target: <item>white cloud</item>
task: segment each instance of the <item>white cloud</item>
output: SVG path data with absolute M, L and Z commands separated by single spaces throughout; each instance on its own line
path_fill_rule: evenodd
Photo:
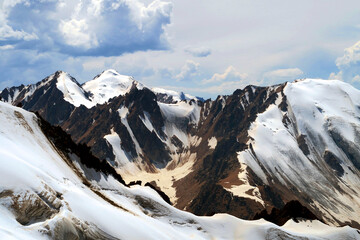
M 354 84 L 360 84 L 360 75 L 355 75 L 357 76 L 353 77 L 352 82 Z
M 329 77 L 330 80 L 343 80 L 343 76 L 342 78 L 343 73 L 344 72 L 340 71 L 337 73 L 331 73 Z
M 172 4 L 169 2 L 165 2 L 158 0 L 153 1 L 147 6 L 143 3 L 139 1 L 129 0 L 123 0 L 128 5 L 131 10 L 131 14 L 132 18 L 137 24 L 138 28 L 143 31 L 148 31 L 152 29 L 154 25 L 158 25 L 158 21 L 165 21 L 166 23 L 170 23 L 170 15 L 172 11 Z M 114 4 L 114 9 L 116 9 L 119 5 Z
M 338 72 L 334 72 L 330 74 L 329 79 L 333 79 L 342 80 L 351 84 L 358 88 L 360 88 L 360 41 L 359 41 L 352 46 L 344 50 L 344 55 L 336 59 L 336 64 L 339 70 Z
M 182 67 L 181 72 L 174 77 L 179 81 L 188 80 L 192 80 L 192 78 L 198 74 L 198 72 L 200 64 L 195 62 L 191 60 L 187 60 L 186 64 Z
M 229 66 L 225 71 L 224 73 L 216 73 L 209 79 L 204 79 L 202 82 L 203 84 L 216 83 L 220 82 L 229 81 L 235 82 L 241 80 L 245 79 L 249 76 L 245 73 L 241 73 L 236 70 L 233 66 Z
M 210 48 L 198 47 L 199 48 L 191 47 L 186 47 L 184 50 L 185 52 L 190 54 L 195 57 L 206 57 L 210 55 L 211 54 L 211 50 Z
M 0 50 L 7 50 L 14 49 L 14 46 L 12 45 L 3 45 L 5 46 L 0 46 Z
M 264 77 L 263 75 L 264 81 L 268 84 L 272 84 L 281 83 L 285 81 L 292 81 L 300 77 L 304 74 L 303 71 L 298 68 L 289 68 L 285 69 L 279 69 L 271 71 L 264 73 Z
M 80 20 L 72 19 L 68 21 L 63 21 L 61 22 L 59 27 L 62 33 L 66 43 L 67 44 L 71 46 L 78 47 L 82 47 L 86 49 L 90 49 L 90 48 L 98 46 L 98 42 L 96 37 L 94 34 L 90 35 L 88 31 L 88 26 L 85 19 Z
M 117 56 L 129 52 L 148 50 L 163 50 L 169 47 L 168 41 L 165 35 L 165 26 L 169 24 L 171 19 L 172 3 L 156 0 L 147 5 L 140 0 L 67 0 L 55 1 L 51 0 L 33 1 L 15 1 L 5 0 L 7 6 L 0 10 L 0 39 L 5 45 L 12 44 L 18 49 L 31 49 L 44 52 L 49 51 L 55 51 L 74 56 Z
M 91 0 L 91 3 L 87 10 L 87 11 L 90 15 L 99 16 L 100 16 L 100 15 L 103 10 L 103 0 Z
M 27 41 L 34 40 L 38 39 L 38 36 L 34 33 L 28 33 L 22 30 L 15 30 L 4 22 L 2 23 L 0 23 L 0 39 L 1 41 L 12 40 L 22 40 Z
M 38 36 L 34 33 L 29 33 L 19 29 L 18 30 L 14 30 L 9 24 L 7 18 L 11 9 L 16 5 L 22 3 L 26 5 L 30 4 L 25 1 L 21 0 L 4 0 L 1 2 L 0 17 L 0 40 L 3 41 L 8 40 L 8 39 L 13 41 L 15 40 L 19 40 L 28 41 L 38 39 Z
M 344 55 L 341 57 L 337 58 L 336 63 L 336 65 L 340 68 L 347 67 L 345 66 L 350 66 L 359 62 L 360 60 L 360 41 L 359 41 L 352 46 L 344 50 Z

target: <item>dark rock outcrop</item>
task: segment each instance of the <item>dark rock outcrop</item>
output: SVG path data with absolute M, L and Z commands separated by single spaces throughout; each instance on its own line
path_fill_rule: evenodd
M 297 221 L 302 219 L 309 220 L 320 220 L 321 222 L 321 219 L 317 218 L 311 211 L 304 206 L 298 201 L 297 200 L 293 200 L 287 203 L 286 203 L 284 207 L 280 209 L 274 208 L 271 210 L 270 214 L 265 210 L 261 211 L 263 212 L 258 213 L 254 216 L 253 220 L 256 220 L 262 218 L 266 220 L 274 223 L 280 226 L 284 225 L 288 220 L 293 219 L 297 222 Z
M 82 164 L 89 168 L 91 168 L 99 172 L 103 173 L 107 175 L 111 175 L 117 180 L 124 185 L 126 185 L 122 178 L 109 163 L 103 160 L 102 161 L 96 157 L 92 154 L 89 147 L 84 144 L 77 144 L 73 142 L 69 134 L 65 132 L 58 126 L 53 126 L 45 120 L 37 112 L 37 116 L 39 120 L 39 125 L 47 138 L 61 151 L 66 154 L 72 153 L 76 154 L 79 158 Z
M 144 185 L 149 187 L 151 188 L 157 192 L 163 199 L 166 202 L 171 205 L 172 205 L 172 204 L 169 197 L 160 189 L 152 184 L 148 182 Z M 141 185 L 141 180 L 140 183 Z
M 338 157 L 334 155 L 331 151 L 325 151 L 324 155 L 323 157 L 325 161 L 331 168 L 335 170 L 340 177 L 344 175 L 344 170 L 341 165 L 341 163 Z

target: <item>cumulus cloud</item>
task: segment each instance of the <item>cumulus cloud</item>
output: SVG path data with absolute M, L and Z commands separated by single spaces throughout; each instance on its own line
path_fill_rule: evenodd
M 285 69 L 279 69 L 271 71 L 264 73 L 264 80 L 267 84 L 271 84 L 280 83 L 287 81 L 292 81 L 300 77 L 304 74 L 303 71 L 298 68 L 289 68 Z
M 188 60 L 184 66 L 182 68 L 179 74 L 178 74 L 174 77 L 178 80 L 177 81 L 189 80 L 193 80 L 191 79 L 198 74 L 198 72 L 200 64 L 195 62 L 191 60 Z
M 74 56 L 114 56 L 129 52 L 145 50 L 159 50 L 168 48 L 167 40 L 164 34 L 164 27 L 171 22 L 172 3 L 156 0 L 146 6 L 141 0 L 63 0 L 59 1 L 49 0 L 36 1 L 32 0 L 4 0 L 0 15 L 0 45 L 13 45 L 17 49 L 30 49 L 42 52 L 47 51 L 54 51 Z
M 233 66 L 229 66 L 225 71 L 224 73 L 216 73 L 209 79 L 205 79 L 201 82 L 204 84 L 215 83 L 222 82 L 227 81 L 225 82 L 230 82 L 230 81 L 234 82 L 245 79 L 249 76 L 245 73 L 241 73 L 236 70 Z
M 8 19 L 7 19 L 11 8 L 18 4 L 22 2 L 21 0 L 15 1 L 17 0 L 4 0 L 1 2 L 0 17 L 0 43 L 2 46 L 1 42 L 6 41 L 17 41 L 21 40 L 28 41 L 38 39 L 38 36 L 34 33 L 33 32 L 29 33 L 24 31 L 24 30 L 12 28 L 9 24 Z
M 15 41 L 22 40 L 27 41 L 34 40 L 38 39 L 38 36 L 34 33 L 29 33 L 25 32 L 22 30 L 15 30 L 5 23 L 1 23 L 3 24 L 0 24 L 0 39 L 1 43 L 3 40 L 4 42 L 9 41 Z
M 340 71 L 336 73 L 331 73 L 329 77 L 330 80 L 342 80 L 343 78 L 343 73 L 344 72 Z
M 339 68 L 342 67 L 349 67 L 353 64 L 360 62 L 360 41 L 359 41 L 352 46 L 344 50 L 344 55 L 341 57 L 337 58 L 336 63 L 336 64 Z
M 356 86 L 360 86 L 360 75 L 357 75 L 352 78 L 352 83 Z
M 197 57 L 206 57 L 210 55 L 211 53 L 211 49 L 202 47 L 197 48 L 193 47 L 188 47 L 184 49 L 185 52 L 192 55 L 192 56 Z
M 94 34 L 89 33 L 89 28 L 85 20 L 85 19 L 80 20 L 72 19 L 68 21 L 62 21 L 59 26 L 59 30 L 60 29 L 62 33 L 66 44 L 67 44 L 74 47 L 82 47 L 86 49 L 88 49 L 99 46 L 98 45 L 98 43 L 96 35 Z
M 344 55 L 336 59 L 336 64 L 339 70 L 338 72 L 331 73 L 329 77 L 329 79 L 333 79 L 342 80 L 349 83 L 354 85 L 355 87 L 360 88 L 360 41 L 359 41 L 352 46 L 344 50 Z

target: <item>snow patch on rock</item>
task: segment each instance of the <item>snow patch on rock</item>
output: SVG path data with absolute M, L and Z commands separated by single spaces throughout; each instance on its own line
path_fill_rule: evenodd
M 217 141 L 216 137 L 212 136 L 214 137 L 212 137 L 209 139 L 208 140 L 208 145 L 210 149 L 215 149 L 217 145 Z

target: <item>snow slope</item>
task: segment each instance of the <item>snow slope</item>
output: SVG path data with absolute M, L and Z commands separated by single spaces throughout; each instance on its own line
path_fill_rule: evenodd
M 350 152 L 356 155 L 357 147 L 352 150 L 351 146 L 358 146 L 360 142 L 360 92 L 348 84 L 338 81 L 308 79 L 292 83 L 288 83 L 284 89 L 284 93 L 287 99 L 288 111 L 284 112 L 279 106 L 284 98 L 278 92 L 278 97 L 275 103 L 270 105 L 266 111 L 258 115 L 248 131 L 253 152 L 249 149 L 238 153 L 239 162 L 251 168 L 264 183 L 270 184 L 269 179 L 274 183 L 285 186 L 290 189 L 295 188 L 302 193 L 302 197 L 311 199 L 311 207 L 319 210 L 326 221 L 335 225 L 351 220 L 358 221 L 360 214 L 360 175 L 359 170 L 356 166 L 356 158 L 352 160 L 345 152 Z M 334 155 L 338 162 L 327 163 L 324 156 L 329 152 Z M 304 139 L 303 150 L 299 145 L 300 138 Z M 335 137 L 334 132 L 339 134 L 339 140 Z M 345 151 L 343 144 L 350 147 Z
M 0 239 L 68 239 L 72 237 L 81 237 L 96 239 L 266 239 L 283 236 L 299 239 L 306 236 L 310 239 L 332 239 L 337 238 L 360 239 L 360 235 L 355 229 L 330 227 L 318 222 L 305 222 L 298 224 L 289 221 L 283 228 L 262 220 L 254 221 L 244 221 L 228 215 L 220 214 L 210 217 L 199 217 L 176 209 L 166 204 L 152 189 L 138 186 L 130 188 L 125 187 L 111 177 L 106 178 L 102 175 L 96 179 L 84 179 L 86 172 L 87 176 L 96 175 L 94 171 L 81 166 L 76 156 L 70 154 L 73 161 L 73 165 L 65 161 L 56 149 L 42 133 L 35 115 L 5 103 L 0 102 L 0 176 Z M 87 180 L 92 184 L 84 184 Z
M 62 72 L 61 72 L 58 77 L 56 85 L 58 89 L 62 92 L 64 96 L 64 100 L 65 100 L 72 104 L 76 107 L 78 107 L 81 105 L 87 106 L 85 107 L 90 108 L 95 105 L 87 98 L 87 97 L 84 90 L 81 87 L 68 73 Z
M 141 158 L 143 154 L 138 141 L 134 135 L 132 130 L 128 122 L 127 118 L 129 114 L 129 109 L 123 105 L 118 111 L 120 118 L 131 138 L 139 157 L 135 159 L 131 158 L 129 153 L 124 150 L 121 145 L 121 138 L 110 128 L 111 134 L 104 137 L 111 146 L 115 159 L 117 171 L 121 174 L 126 182 L 134 181 L 141 179 L 144 183 L 155 181 L 157 185 L 168 195 L 174 204 L 177 200 L 176 195 L 176 191 L 173 186 L 173 182 L 182 178 L 192 171 L 192 167 L 196 158 L 196 154 L 192 154 L 188 151 L 193 142 L 193 137 L 187 131 L 186 127 L 188 122 L 195 125 L 199 122 L 201 107 L 194 102 L 182 101 L 175 104 L 158 103 L 160 111 L 165 121 L 163 131 L 166 137 L 161 137 L 157 132 L 150 118 L 150 114 L 144 111 L 144 117 L 139 116 L 146 129 L 150 132 L 154 132 L 161 141 L 166 144 L 170 152 L 171 160 L 165 168 L 158 169 L 156 168 L 149 171 L 145 168 Z M 175 146 L 172 140 L 175 136 L 181 143 L 181 147 L 185 150 L 179 151 L 179 146 Z M 172 169 L 175 164 L 176 168 Z
M 183 125 L 184 120 L 186 120 L 190 123 L 195 125 L 199 122 L 200 114 L 201 107 L 197 105 L 194 101 L 193 103 L 190 102 L 183 101 L 175 104 L 158 103 L 162 114 L 165 120 L 165 128 L 164 130 L 169 139 L 173 136 L 176 136 L 185 146 L 190 147 L 190 136 L 187 132 L 185 127 Z M 170 146 L 172 142 L 168 142 L 168 146 Z

